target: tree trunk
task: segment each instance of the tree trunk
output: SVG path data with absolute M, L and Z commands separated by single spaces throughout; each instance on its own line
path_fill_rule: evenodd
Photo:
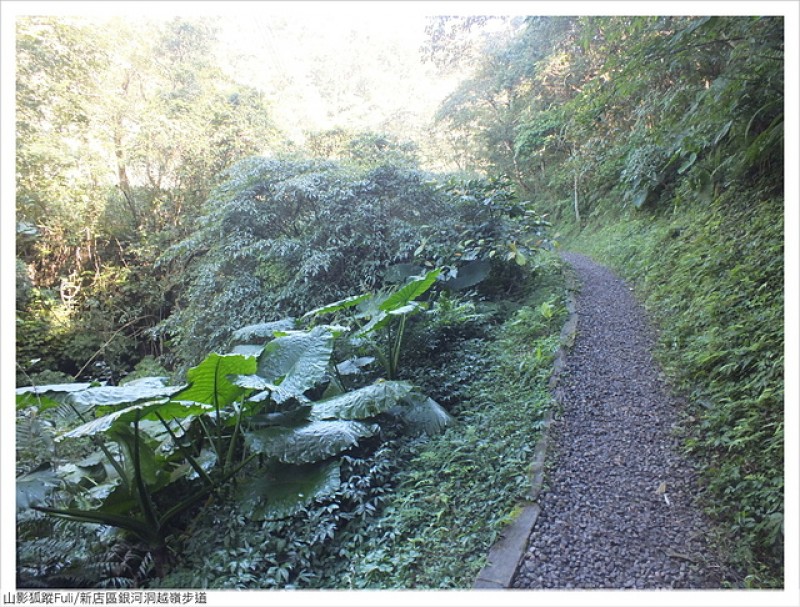
M 577 171 L 574 175 L 574 210 L 577 224 L 580 228 L 580 217 L 578 195 L 578 176 Z

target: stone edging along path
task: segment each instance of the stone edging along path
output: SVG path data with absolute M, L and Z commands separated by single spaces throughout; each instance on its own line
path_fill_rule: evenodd
M 535 447 L 529 474 L 531 485 L 527 496 L 529 500 L 509 527 L 503 530 L 499 538 L 491 548 L 487 560 L 487 565 L 479 572 L 473 587 L 477 589 L 501 589 L 511 587 L 514 576 L 527 548 L 528 539 L 541 511 L 540 506 L 537 502 L 544 484 L 546 456 L 553 417 L 552 408 L 547 411 L 541 433 Z M 567 352 L 573 345 L 577 330 L 578 316 L 576 308 L 575 292 L 579 287 L 573 274 L 567 269 L 564 274 L 566 285 L 566 305 L 568 316 L 560 334 L 560 343 L 554 358 L 553 370 L 549 379 L 549 389 L 556 402 L 560 405 L 558 383 L 565 364 Z
M 578 254 L 562 253 L 580 282 L 580 291 L 573 297 L 574 286 L 568 284 L 570 315 L 561 333 L 561 343 L 549 385 L 560 410 L 557 417 L 548 414 L 546 428 L 535 448 L 531 474 L 531 501 L 491 549 L 486 564 L 472 587 L 486 589 L 521 588 L 719 588 L 731 578 L 706 541 L 711 526 L 694 500 L 700 490 L 694 468 L 681 454 L 680 439 L 674 435 L 679 408 L 651 355 L 655 337 L 643 311 L 624 282 L 609 270 Z M 545 459 L 550 460 L 547 491 L 543 491 Z

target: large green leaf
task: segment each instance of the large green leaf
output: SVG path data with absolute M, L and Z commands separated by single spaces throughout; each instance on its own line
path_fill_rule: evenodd
M 238 375 L 230 377 L 231 382 L 238 386 L 249 389 L 263 391 L 261 390 L 266 390 L 273 392 L 277 390 L 278 386 L 270 381 L 261 376 L 256 374 L 250 375 Z
M 304 314 L 301 318 L 307 318 L 313 316 L 336 312 L 355 306 L 359 304 L 371 296 L 368 292 L 364 294 L 348 297 L 326 305 L 314 309 Z
M 41 411 L 56 407 L 65 402 L 70 393 L 85 390 L 93 385 L 89 383 L 73 383 L 71 384 L 53 384 L 37 386 L 27 386 L 16 389 L 16 408 L 19 409 L 31 406 L 35 406 L 39 407 Z
M 239 508 L 248 518 L 256 520 L 272 520 L 288 517 L 315 499 L 333 494 L 340 487 L 340 466 L 338 462 L 328 462 L 323 464 L 287 465 L 268 466 L 261 474 L 250 478 L 242 484 L 238 494 Z
M 270 427 L 245 433 L 245 441 L 250 450 L 279 460 L 284 463 L 293 464 L 311 463 L 321 461 L 339 453 L 357 444 L 360 439 L 375 434 L 380 428 L 376 425 L 353 421 L 337 420 L 335 421 L 315 421 L 296 428 Z
M 441 272 L 441 269 L 434 269 L 422 276 L 412 280 L 396 291 L 391 294 L 379 304 L 380 310 L 387 312 L 403 307 L 429 290 L 436 281 Z
M 88 383 L 76 383 L 50 384 L 38 386 L 28 386 L 17 388 L 15 392 L 19 395 L 27 393 L 42 395 L 49 393 L 67 393 L 89 389 L 93 384 L 86 382 Z
M 483 281 L 489 274 L 491 270 L 491 262 L 488 260 L 473 260 L 457 268 L 456 276 L 440 283 L 446 288 L 454 290 L 458 290 L 471 287 Z
M 417 393 L 410 393 L 406 399 L 407 406 L 400 409 L 400 417 L 412 429 L 423 432 L 431 436 L 438 434 L 454 423 L 454 419 L 442 406 L 433 399 Z
M 127 405 L 149 400 L 170 396 L 181 390 L 184 386 L 168 386 L 164 383 L 167 378 L 157 377 L 146 377 L 121 386 L 105 386 L 89 388 L 85 390 L 71 392 L 68 397 L 68 402 L 79 408 L 89 407 Z
M 262 413 L 251 415 L 248 420 L 251 427 L 282 426 L 285 427 L 295 427 L 309 422 L 309 415 L 312 409 L 311 405 L 301 405 L 299 406 L 290 407 L 285 411 Z
M 312 404 L 311 419 L 315 420 L 334 419 L 363 419 L 373 417 L 392 408 L 409 395 L 413 389 L 412 385 L 403 381 L 379 381 L 373 384 Z
M 140 430 L 138 432 L 127 422 L 133 420 L 124 420 L 112 425 L 106 432 L 106 436 L 120 446 L 125 454 L 124 460 L 129 478 L 137 482 L 142 481 L 152 493 L 167 485 L 170 481 L 170 473 L 174 465 L 165 461 L 158 451 L 159 443 Z M 136 454 L 138 447 L 138 465 Z
M 336 365 L 336 370 L 339 375 L 354 375 L 363 373 L 362 368 L 365 367 L 374 362 L 375 357 L 355 357 L 346 360 Z
M 231 353 L 236 354 L 247 356 L 256 357 L 260 356 L 264 349 L 264 345 L 244 344 L 238 344 L 231 349 Z
M 144 419 L 157 420 L 156 411 L 166 420 L 203 414 L 211 411 L 213 406 L 201 403 L 163 400 L 159 402 L 142 403 L 114 411 L 108 414 L 88 422 L 61 434 L 56 437 L 57 442 L 66 438 L 77 438 L 105 433 L 118 424 L 126 426 L 134 421 Z
M 228 375 L 246 375 L 255 374 L 257 367 L 257 359 L 239 354 L 232 354 L 222 355 L 213 353 L 197 366 L 190 369 L 187 374 L 189 386 L 173 396 L 172 400 L 211 404 L 222 408 L 233 402 L 244 393 L 244 388 L 236 385 L 228 379 Z
M 271 397 L 279 404 L 291 398 L 301 398 L 304 392 L 317 384 L 325 377 L 327 368 L 333 349 L 333 337 L 328 327 L 316 327 L 308 332 L 298 332 L 279 337 L 268 343 L 258 361 L 258 375 L 277 386 Z

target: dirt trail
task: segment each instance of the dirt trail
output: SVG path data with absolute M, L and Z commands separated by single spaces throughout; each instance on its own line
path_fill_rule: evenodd
M 678 416 L 678 402 L 671 394 L 652 356 L 655 335 L 627 285 L 608 270 L 583 256 L 566 252 L 563 256 L 575 269 L 581 289 L 577 295 L 578 331 L 574 346 L 568 353 L 558 390 L 563 411 L 551 428 L 550 469 L 540 502 L 542 510 L 531 535 L 530 542 L 511 587 L 517 588 L 722 588 L 726 573 L 708 546 L 709 523 L 695 502 L 699 490 L 695 470 L 681 454 L 680 441 L 674 431 Z

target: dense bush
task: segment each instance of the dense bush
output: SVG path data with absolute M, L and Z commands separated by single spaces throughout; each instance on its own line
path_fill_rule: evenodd
M 524 209 L 508 190 L 508 184 L 476 181 L 439 186 L 429 174 L 387 166 L 358 171 L 333 162 L 252 158 L 237 165 L 201 211 L 193 234 L 164 253 L 159 263 L 176 277 L 172 294 L 176 300 L 175 312 L 158 328 L 157 335 L 169 337 L 173 359 L 164 361 L 185 369 L 200 353 L 223 346 L 235 327 L 296 315 L 327 303 L 382 287 L 388 267 L 401 263 L 415 262 L 420 269 L 445 266 L 456 268 L 465 261 L 485 260 L 492 267 L 489 289 L 505 289 L 519 281 L 519 268 L 544 244 L 546 224 Z
M 381 274 L 390 264 L 410 259 L 425 232 L 447 224 L 448 208 L 418 172 L 381 168 L 358 174 L 333 163 L 320 161 L 284 161 L 254 158 L 235 166 L 228 181 L 214 193 L 198 220 L 197 231 L 165 254 L 160 263 L 182 264 L 186 272 L 175 286 L 178 296 L 177 312 L 161 327 L 171 338 L 175 355 L 180 363 L 192 362 L 199 353 L 222 345 L 234 327 L 295 315 L 315 307 L 380 286 Z

